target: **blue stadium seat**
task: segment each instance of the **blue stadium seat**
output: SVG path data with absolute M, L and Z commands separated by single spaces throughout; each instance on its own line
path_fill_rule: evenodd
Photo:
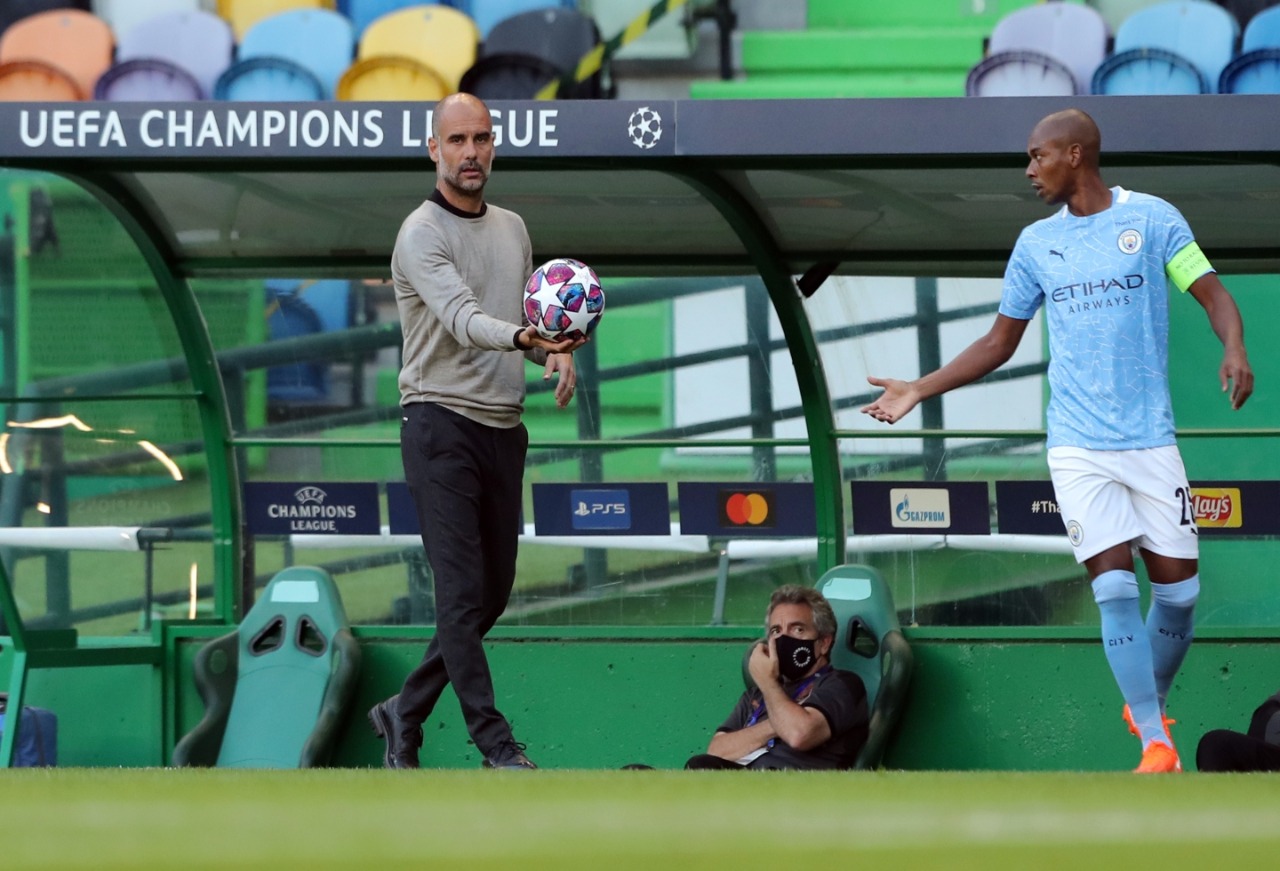
M 282 58 L 268 56 L 247 59 L 234 64 L 220 76 L 213 95 L 219 100 L 280 102 L 295 101 L 317 101 L 326 99 L 327 93 L 324 86 L 317 77 L 303 66 Z
M 1245 28 L 1240 54 L 1225 67 L 1220 77 L 1218 87 L 1219 93 L 1280 93 L 1280 6 L 1273 6 L 1255 15 Z
M 228 88 L 232 87 L 240 65 L 257 58 L 275 58 L 291 62 L 309 71 L 324 89 L 323 99 L 332 97 L 339 79 L 352 60 L 355 48 L 355 35 L 351 22 L 344 16 L 334 11 L 322 9 L 296 9 L 258 20 L 245 34 L 238 49 L 238 63 L 227 70 Z
M 515 15 L 549 7 L 576 8 L 575 0 L 470 0 L 465 9 L 476 23 L 482 38 L 486 38 L 497 23 Z
M 988 55 L 970 71 L 965 92 L 971 96 L 1050 96 L 1088 93 L 1093 73 L 1106 55 L 1107 33 L 1106 24 L 1098 12 L 1091 7 L 1064 3 L 1049 3 L 1022 8 L 1004 16 L 996 25 L 989 40 Z
M 338 279 L 324 280 L 271 279 L 265 283 L 268 305 L 267 319 L 269 340 L 293 338 L 349 328 L 352 324 L 350 282 Z M 319 361 L 303 361 L 298 363 L 269 367 L 268 372 L 268 395 L 273 401 L 306 403 L 323 402 L 330 396 L 329 365 Z
M 1239 27 L 1234 16 L 1221 7 L 1203 0 L 1172 0 L 1136 11 L 1122 23 L 1115 37 L 1114 53 L 1099 66 L 1093 77 L 1092 90 L 1094 94 L 1194 94 L 1215 92 L 1223 69 L 1232 58 Z

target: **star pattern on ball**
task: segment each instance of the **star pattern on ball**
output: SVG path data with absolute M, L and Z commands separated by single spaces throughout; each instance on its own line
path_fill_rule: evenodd
M 555 336 L 559 332 L 554 325 L 549 327 L 545 321 L 546 314 L 551 310 L 562 311 L 562 303 L 557 292 L 562 285 L 550 284 L 547 280 L 545 274 L 539 274 L 539 287 L 529 298 L 537 303 L 538 309 L 542 316 L 536 326 L 540 334 L 548 338 Z

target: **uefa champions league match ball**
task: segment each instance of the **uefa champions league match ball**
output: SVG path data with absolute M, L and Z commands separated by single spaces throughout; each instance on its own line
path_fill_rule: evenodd
M 582 262 L 569 258 L 556 258 L 545 263 L 536 269 L 527 281 L 524 296 L 524 306 L 527 319 L 543 338 L 553 341 L 575 341 L 589 336 L 599 322 L 605 306 L 605 297 L 598 278 L 592 269 Z

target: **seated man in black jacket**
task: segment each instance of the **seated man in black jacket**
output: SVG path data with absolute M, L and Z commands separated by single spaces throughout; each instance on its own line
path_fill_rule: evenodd
M 705 753 L 689 759 L 686 769 L 838 769 L 852 767 L 868 735 L 869 718 L 866 689 L 861 679 L 853 673 L 833 668 L 829 659 L 837 631 L 836 618 L 829 603 L 816 589 L 788 584 L 773 592 L 766 617 L 767 640 L 752 649 L 747 668 L 756 685 L 742 695 L 730 716 L 718 728 Z
M 1280 691 L 1261 704 L 1254 712 L 1247 734 L 1225 729 L 1212 730 L 1202 737 L 1197 748 L 1197 770 L 1204 772 L 1227 772 L 1280 771 Z

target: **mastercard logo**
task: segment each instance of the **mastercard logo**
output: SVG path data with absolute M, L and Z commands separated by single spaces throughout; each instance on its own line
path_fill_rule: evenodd
M 775 514 L 773 494 L 767 491 L 747 492 L 723 491 L 720 495 L 721 526 L 755 527 L 774 527 Z

